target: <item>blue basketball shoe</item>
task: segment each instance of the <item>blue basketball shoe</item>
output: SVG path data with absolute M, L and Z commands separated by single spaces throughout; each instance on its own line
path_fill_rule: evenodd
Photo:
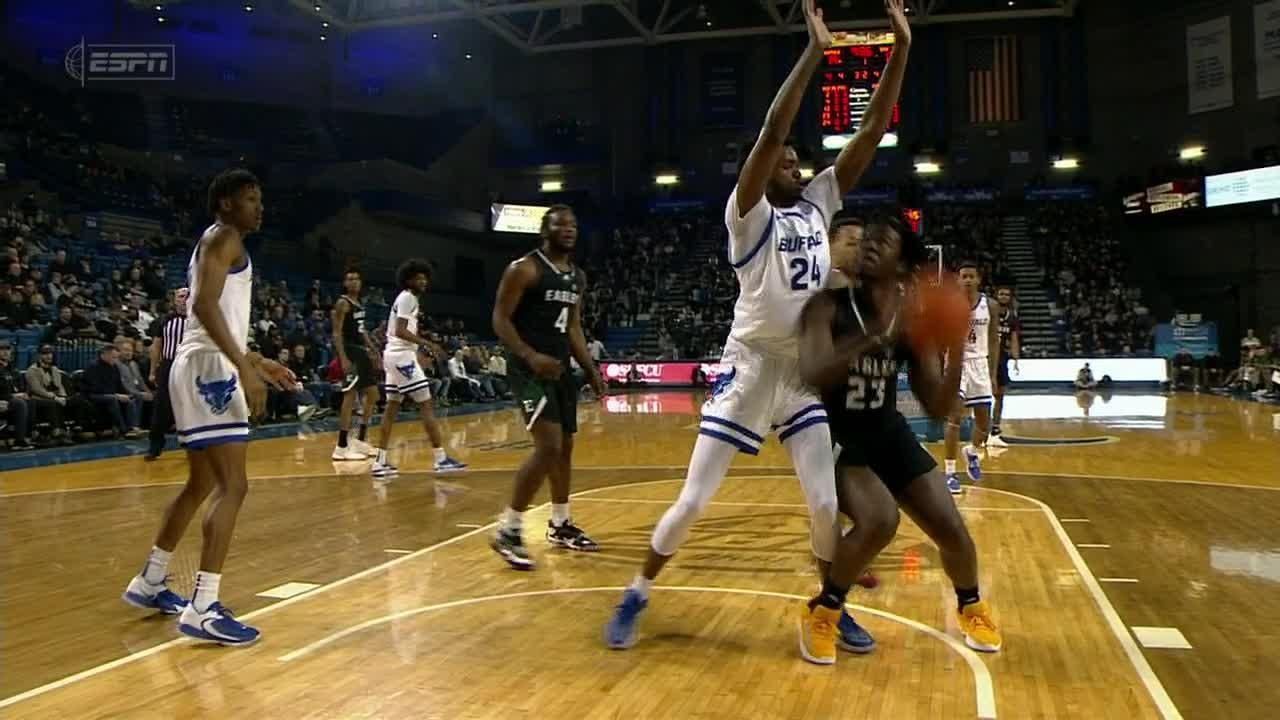
M 180 616 L 178 628 L 181 633 L 196 639 L 214 642 L 226 646 L 248 645 L 259 639 L 260 633 L 257 629 L 246 625 L 236 620 L 231 611 L 227 609 L 219 602 L 213 602 L 203 614 L 195 610 L 194 603 L 188 604 Z
M 621 602 L 616 606 L 614 615 L 607 624 L 605 628 L 605 637 L 606 645 L 612 649 L 628 649 L 636 643 L 638 634 L 638 617 L 647 606 L 647 600 L 636 590 L 628 588 L 623 594 Z
M 140 575 L 133 578 L 122 596 L 123 601 L 134 607 L 142 609 L 151 609 L 167 615 L 177 615 L 183 612 L 188 603 L 186 599 L 170 590 L 164 581 L 157 585 L 150 584 Z
M 876 645 L 872 636 L 861 626 L 857 623 L 847 610 L 843 610 L 837 626 L 837 644 L 844 650 L 858 654 L 864 654 L 872 652 Z

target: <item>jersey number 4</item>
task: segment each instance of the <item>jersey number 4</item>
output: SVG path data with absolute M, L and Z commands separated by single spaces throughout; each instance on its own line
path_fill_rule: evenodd
M 869 389 L 866 378 L 859 376 L 850 376 L 848 382 L 849 390 L 846 397 L 846 408 L 850 410 L 873 410 L 882 407 L 885 401 L 885 378 L 873 378 Z
M 816 288 L 821 285 L 821 273 L 818 258 L 814 256 L 808 257 L 801 256 L 791 259 L 790 268 L 792 272 L 791 283 L 791 290 L 808 290 L 811 285 Z
M 555 327 L 563 334 L 567 332 L 567 328 L 569 317 L 569 307 L 565 306 L 560 312 L 554 324 Z

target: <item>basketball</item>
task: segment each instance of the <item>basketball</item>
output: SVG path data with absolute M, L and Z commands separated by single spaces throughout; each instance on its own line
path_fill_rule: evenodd
M 939 351 L 962 343 L 969 331 L 970 307 L 964 292 L 951 276 L 945 276 L 940 284 L 935 277 L 921 275 L 915 284 L 913 310 L 906 332 L 908 341 L 914 351 L 920 354 Z

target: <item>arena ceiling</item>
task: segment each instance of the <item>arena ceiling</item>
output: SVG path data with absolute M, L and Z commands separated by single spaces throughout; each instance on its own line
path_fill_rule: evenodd
M 473 22 L 524 52 L 535 53 L 804 32 L 800 0 L 289 0 L 291 5 L 320 16 L 349 31 L 384 27 Z M 917 23 L 924 24 L 1071 16 L 1080 0 L 907 0 Z M 885 27 L 882 0 L 819 0 L 832 30 Z

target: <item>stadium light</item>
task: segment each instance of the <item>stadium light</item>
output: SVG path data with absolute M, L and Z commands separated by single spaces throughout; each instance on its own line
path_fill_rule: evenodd
M 1064 158 L 1066 157 L 1053 161 L 1053 168 L 1060 170 L 1071 170 L 1079 168 L 1079 161 L 1075 158 Z
M 327 41 L 327 36 L 323 34 L 322 33 L 319 37 L 320 41 L 324 42 Z
M 662 186 L 672 186 L 679 183 L 679 176 L 675 174 L 658 174 L 654 180 L 655 184 Z
M 811 179 L 814 175 L 814 170 L 810 167 L 804 166 L 799 169 L 800 177 L 803 179 Z
M 156 18 L 157 23 L 158 23 L 162 24 L 166 22 L 166 18 L 162 15 Z
M 923 175 L 936 174 L 941 172 L 941 167 L 938 163 L 930 161 L 919 161 L 914 165 L 916 173 Z
M 545 193 L 558 192 L 563 191 L 563 181 L 543 181 L 541 184 L 541 191 Z
M 252 4 L 246 4 L 243 6 L 243 10 L 248 13 L 249 13 L 253 12 L 254 8 Z
M 1205 154 L 1205 146 L 1188 146 L 1181 149 L 1179 155 L 1180 159 L 1185 160 L 1201 159 Z

